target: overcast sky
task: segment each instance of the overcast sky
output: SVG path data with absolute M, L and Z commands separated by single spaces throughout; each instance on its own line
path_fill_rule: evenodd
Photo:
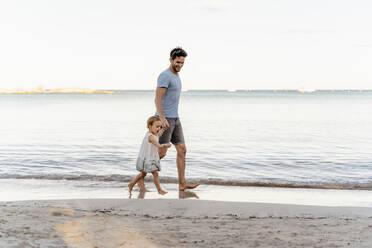
M 0 88 L 33 88 L 41 84 L 48 88 L 65 87 L 78 87 L 106 89 L 154 89 L 159 72 L 169 67 L 169 51 L 176 46 L 181 46 L 189 53 L 181 74 L 184 89 L 278 89 L 295 88 L 318 89 L 372 89 L 372 1 L 312 0 L 166 0 L 133 1 L 91 0 L 9 0 L 0 2 Z

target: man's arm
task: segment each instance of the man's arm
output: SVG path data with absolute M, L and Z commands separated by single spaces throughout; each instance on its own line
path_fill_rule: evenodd
M 167 89 L 168 88 L 157 87 L 156 90 L 155 102 L 157 113 L 158 113 L 163 126 L 165 129 L 169 128 L 169 124 L 164 115 L 162 103 L 162 101 L 161 101 Z

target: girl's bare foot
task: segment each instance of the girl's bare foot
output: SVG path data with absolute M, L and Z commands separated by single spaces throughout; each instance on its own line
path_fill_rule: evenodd
M 159 190 L 158 193 L 162 195 L 164 195 L 168 193 L 167 191 Z
M 130 196 L 131 195 L 133 187 L 134 187 L 134 184 L 133 183 L 129 183 L 128 185 L 129 191 Z

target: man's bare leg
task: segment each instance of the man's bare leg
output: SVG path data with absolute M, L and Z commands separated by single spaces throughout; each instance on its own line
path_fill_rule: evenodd
M 178 174 L 179 186 L 179 190 L 183 191 L 183 190 L 187 189 L 191 189 L 195 188 L 200 185 L 200 183 L 190 184 L 186 183 L 185 174 L 185 166 L 186 166 L 185 162 L 186 152 L 186 148 L 185 144 L 177 144 L 179 145 L 175 145 L 177 152 L 177 164 Z
M 162 148 L 158 148 L 159 159 L 160 158 L 161 160 L 164 156 L 165 158 L 166 153 L 168 149 L 167 147 L 160 147 Z

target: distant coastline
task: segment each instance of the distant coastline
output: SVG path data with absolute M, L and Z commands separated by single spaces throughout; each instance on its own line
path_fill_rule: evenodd
M 64 88 L 46 89 L 45 90 L 43 86 L 40 86 L 35 89 L 0 89 L 0 94 L 45 94 L 43 93 L 50 94 L 64 94 L 68 93 L 83 94 L 114 94 L 114 91 L 104 90 L 99 90 L 83 88 Z

